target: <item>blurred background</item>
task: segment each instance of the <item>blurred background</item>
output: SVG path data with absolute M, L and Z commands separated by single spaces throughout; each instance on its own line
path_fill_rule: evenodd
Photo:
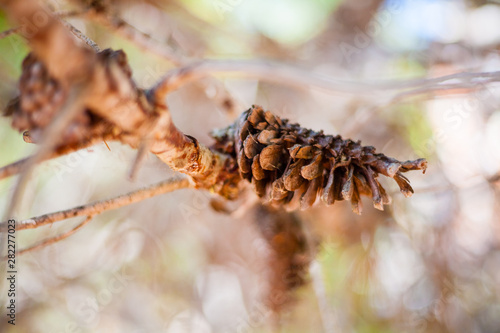
M 383 213 L 374 209 L 368 199 L 362 216 L 352 214 L 349 203 L 337 202 L 332 208 L 318 205 L 308 211 L 291 213 L 275 212 L 254 204 L 253 193 L 228 206 L 244 206 L 231 215 L 212 208 L 221 204 L 209 193 L 193 190 L 180 190 L 98 216 L 75 235 L 56 244 L 18 257 L 17 325 L 13 327 L 1 319 L 1 332 L 306 332 L 500 332 L 500 107 L 499 84 L 491 82 L 438 91 L 423 89 L 405 95 L 393 90 L 351 94 L 312 88 L 291 88 L 289 84 L 225 75 L 186 85 L 167 97 L 175 123 L 181 130 L 210 145 L 210 129 L 225 127 L 253 103 L 306 127 L 361 141 L 398 160 L 428 158 L 427 174 L 409 173 L 416 194 L 407 200 L 392 182 L 382 178 L 394 201 Z M 500 70 L 500 1 L 380 0 L 191 0 L 95 1 L 112 17 L 120 18 L 171 51 L 181 62 L 165 58 L 128 40 L 120 31 L 80 14 L 66 19 L 103 48 L 125 49 L 138 85 L 147 89 L 169 70 L 198 59 L 267 59 L 335 78 L 359 82 L 429 78 L 460 72 L 491 72 Z M 23 219 L 104 199 L 171 177 L 174 172 L 150 155 L 133 182 L 126 178 L 136 153 L 127 147 L 110 141 L 110 150 L 103 144 L 40 164 L 33 174 L 17 215 Z M 0 102 L 2 109 L 15 94 L 22 61 L 29 49 L 21 37 L 13 35 L 0 40 Z M 37 147 L 23 142 L 21 134 L 10 129 L 10 118 L 0 118 L 0 165 L 6 165 L 33 153 Z M 75 219 L 17 233 L 19 249 L 70 229 L 82 220 Z M 91 1 L 45 1 L 55 11 L 84 11 Z M 4 213 L 15 183 L 16 177 L 0 181 L 0 213 Z M 0 32 L 12 27 L 0 10 Z

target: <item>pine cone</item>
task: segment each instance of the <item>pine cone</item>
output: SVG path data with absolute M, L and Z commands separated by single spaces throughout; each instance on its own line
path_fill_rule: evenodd
M 4 114 L 12 117 L 12 127 L 20 131 L 29 130 L 32 137 L 38 140 L 42 130 L 49 125 L 67 97 L 68 89 L 52 77 L 45 66 L 34 54 L 30 53 L 22 62 L 22 74 L 19 81 L 19 96 L 10 101 Z M 83 109 L 72 122 L 61 136 L 64 144 L 71 144 L 80 142 L 109 130 L 111 126 L 87 109 Z M 114 61 L 125 70 L 126 74 L 131 78 L 131 71 L 127 64 L 125 54 L 121 51 L 114 51 L 107 49 L 97 54 L 99 61 L 106 62 Z
M 375 153 L 375 148 L 370 146 L 361 146 L 360 141 L 344 140 L 339 136 L 325 135 L 322 131 L 318 132 L 303 128 L 278 117 L 258 106 L 253 107 L 244 112 L 234 124 L 222 130 L 211 133 L 216 140 L 214 149 L 233 156 L 237 161 L 241 177 L 251 182 L 258 196 L 268 198 L 273 205 L 283 205 L 292 210 L 298 206 L 302 209 L 307 209 L 315 202 L 318 195 L 327 206 L 342 200 L 350 200 L 354 212 L 360 214 L 362 209 L 360 195 L 372 196 L 375 209 L 383 210 L 383 204 L 390 204 L 390 198 L 377 179 L 379 173 L 394 179 L 406 197 L 412 196 L 413 192 L 408 180 L 402 173 L 412 170 L 426 170 L 427 164 L 425 159 L 402 162 L 384 155 Z
M 6 111 L 6 115 L 12 115 L 12 126 L 20 131 L 28 129 L 39 128 L 43 128 L 48 125 L 53 117 L 54 113 L 61 105 L 66 97 L 66 93 L 59 83 L 50 76 L 45 66 L 37 59 L 32 52 L 23 60 L 22 67 L 22 73 L 19 83 L 19 89 L 20 95 L 10 103 Z

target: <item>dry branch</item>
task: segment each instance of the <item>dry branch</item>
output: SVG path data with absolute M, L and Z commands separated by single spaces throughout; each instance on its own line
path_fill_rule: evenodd
M 173 123 L 166 102 L 166 95 L 187 82 L 194 81 L 212 74 L 233 72 L 262 79 L 300 86 L 312 86 L 346 92 L 371 92 L 383 89 L 393 90 L 430 88 L 435 89 L 448 89 L 456 84 L 471 84 L 481 81 L 489 82 L 500 79 L 499 73 L 489 73 L 475 74 L 465 73 L 432 79 L 402 82 L 364 83 L 342 81 L 290 67 L 269 62 L 208 60 L 185 66 L 170 72 L 150 90 L 145 91 L 138 88 L 132 78 L 125 54 L 120 51 L 106 50 L 96 53 L 83 46 L 78 46 L 63 24 L 54 16 L 45 11 L 48 23 L 35 34 L 24 34 L 30 43 L 36 56 L 26 64 L 20 86 L 22 92 L 12 114 L 15 119 L 20 119 L 32 110 L 27 109 L 31 96 L 23 91 L 24 86 L 37 79 L 36 75 L 40 70 L 48 72 L 45 82 L 54 82 L 65 97 L 75 86 L 80 86 L 81 114 L 85 117 L 95 119 L 83 123 L 79 130 L 84 134 L 77 136 L 63 133 L 63 138 L 73 145 L 85 136 L 85 131 L 103 135 L 112 131 L 117 139 L 139 150 L 137 161 L 132 169 L 132 174 L 147 150 L 151 151 L 174 170 L 182 172 L 192 177 L 197 187 L 208 189 L 227 198 L 234 198 L 238 193 L 238 184 L 246 171 L 242 171 L 241 158 L 224 149 L 212 150 L 202 145 L 194 138 L 181 133 Z M 345 188 L 332 190 L 328 178 L 318 171 L 316 176 L 307 175 L 313 189 L 302 207 L 309 207 L 317 196 L 311 194 L 322 189 L 324 201 L 329 203 L 342 198 L 352 200 L 358 213 L 359 194 L 372 194 L 376 208 L 382 209 L 382 203 L 388 203 L 385 193 L 376 180 L 377 172 L 395 179 L 405 195 L 410 195 L 412 190 L 406 179 L 398 173 L 414 169 L 425 169 L 425 161 L 401 162 L 372 154 L 372 147 L 362 148 L 362 159 L 357 162 L 358 144 L 348 140 L 344 142 L 325 135 L 321 140 L 332 139 L 328 145 L 319 142 L 315 143 L 327 154 L 335 148 L 327 146 L 338 141 L 342 151 L 347 152 L 346 160 L 333 161 L 331 165 L 318 161 L 307 165 L 308 171 L 317 165 L 324 166 L 326 171 L 336 169 L 329 178 L 345 178 Z M 43 8 L 35 6 L 28 8 L 10 3 L 10 13 L 16 18 L 30 17 Z M 114 29 L 124 29 L 130 33 L 131 27 L 99 12 L 90 10 L 86 12 L 106 22 L 111 22 Z M 55 63 L 68 48 L 75 57 L 54 75 Z M 305 165 L 292 164 L 289 168 L 283 164 L 283 178 L 295 176 L 294 169 L 306 168 Z M 30 118 L 33 132 L 44 130 L 46 125 Z M 60 37 L 57 48 L 41 41 Z M 291 195 L 297 188 L 288 184 L 293 189 L 284 192 L 286 202 L 290 201 Z M 48 106 L 54 109 L 48 114 L 57 119 L 58 104 Z M 97 124 L 105 122 L 110 125 L 104 129 L 96 130 Z M 150 41 L 148 35 L 138 34 L 140 40 Z M 12 123 L 21 131 L 25 122 Z M 351 163 L 351 157 L 355 163 L 373 163 L 367 167 Z M 257 186 L 258 191 L 261 196 L 266 188 Z M 347 186 L 353 181 L 359 181 L 357 185 Z M 349 172 L 343 177 L 345 166 Z M 262 124 L 254 123 L 255 129 Z M 305 161 L 293 161 L 300 164 Z M 129 34 L 130 39 L 136 38 Z
M 119 139 L 137 149 L 146 137 L 151 138 L 150 150 L 175 170 L 183 172 L 191 176 L 199 187 L 210 189 L 227 197 L 234 197 L 237 185 L 237 177 L 232 177 L 223 171 L 233 164 L 228 158 L 203 146 L 195 139 L 184 135 L 173 124 L 164 100 L 152 98 L 153 94 L 139 89 L 131 78 L 131 72 L 124 52 L 107 50 L 97 53 L 83 46 L 78 46 L 63 24 L 35 1 L 24 1 L 22 6 L 17 2 L 7 2 L 7 11 L 21 22 L 24 17 L 32 18 L 36 13 L 43 12 L 47 17 L 47 24 L 43 26 L 34 34 L 27 34 L 21 27 L 20 31 L 28 40 L 36 56 L 32 66 L 27 66 L 25 70 L 31 70 L 21 79 L 21 88 L 30 82 L 30 74 L 36 75 L 35 68 L 45 68 L 49 74 L 49 82 L 55 82 L 64 96 L 72 86 L 81 85 L 82 114 L 102 118 L 117 128 L 120 133 Z M 16 109 L 12 112 L 14 117 L 23 117 L 28 111 L 24 106 L 32 97 L 27 94 L 21 94 Z M 79 138 L 63 132 L 62 136 L 74 141 Z M 44 123 L 31 122 L 39 127 L 31 130 L 43 130 Z M 49 114 L 57 114 L 57 105 L 47 105 L 56 109 Z M 17 129 L 24 130 L 22 121 Z M 60 57 L 65 57 L 71 61 L 62 61 Z
M 122 19 L 114 15 L 108 13 L 102 8 L 96 8 L 92 7 L 85 11 L 85 18 L 100 24 L 143 49 L 164 59 L 176 66 L 181 67 L 185 66 L 191 61 L 189 57 L 179 54 L 167 45 L 152 38 L 151 36 L 140 31 Z M 203 81 L 196 82 L 205 92 L 209 86 L 215 86 L 217 92 L 216 96 L 210 96 L 219 106 L 223 110 L 230 114 L 235 115 L 238 104 L 221 82 L 214 78 L 207 82 Z
M 11 28 L 0 33 L 0 39 L 2 39 L 14 34 L 18 33 L 19 31 L 19 27 L 14 27 L 16 28 Z
M 297 76 L 303 77 L 302 72 L 271 64 L 232 62 L 207 61 L 175 70 L 170 73 L 151 90 L 145 91 L 138 88 L 132 79 L 125 54 L 120 51 L 107 50 L 89 55 L 89 49 L 76 45 L 61 23 L 55 18 L 49 14 L 49 24 L 41 28 L 40 35 L 64 35 L 62 42 L 71 44 L 73 53 L 77 52 L 79 57 L 89 71 L 80 77 L 72 75 L 70 65 L 57 76 L 53 76 L 50 65 L 45 70 L 47 55 L 41 56 L 46 52 L 56 52 L 40 44 L 36 37 L 26 35 L 41 62 L 36 57 L 26 64 L 20 86 L 22 91 L 24 86 L 30 84 L 39 72 L 44 70 L 49 74 L 45 81 L 54 83 L 64 94 L 77 83 L 81 85 L 79 98 L 82 102 L 82 114 L 103 120 L 116 128 L 119 134 L 117 138 L 135 148 L 140 148 L 139 161 L 146 147 L 174 170 L 182 172 L 192 177 L 198 187 L 209 189 L 227 198 L 237 197 L 241 167 L 230 152 L 222 150 L 216 151 L 203 146 L 194 138 L 181 133 L 173 123 L 165 100 L 168 93 L 191 80 L 195 80 L 210 74 L 214 71 L 239 71 L 287 81 L 296 76 L 292 82 L 302 82 Z M 387 203 L 383 190 L 379 190 L 375 179 L 376 175 L 369 167 L 360 169 L 366 174 L 369 190 L 363 191 L 372 193 L 376 207 L 380 209 L 383 202 Z M 29 89 L 25 89 L 26 93 L 21 94 L 12 115 L 19 118 L 30 112 L 25 105 L 30 101 Z M 405 178 L 387 171 L 402 187 L 407 188 Z M 44 124 L 30 118 L 35 131 L 44 129 Z M 340 81 L 326 81 L 319 78 L 315 83 L 320 85 L 327 83 L 340 86 Z M 315 182 L 314 189 L 328 188 L 328 182 Z M 96 124 L 87 122 L 83 125 L 89 133 Z M 62 134 L 69 141 L 75 141 L 83 135 L 73 136 Z M 309 194 L 310 199 L 304 207 L 310 206 L 316 197 Z M 359 202 L 359 195 L 354 191 L 353 201 Z M 21 130 L 24 122 L 14 123 Z M 350 191 L 344 198 L 351 199 Z M 419 164 L 418 168 L 425 168 L 424 164 Z M 407 189 L 405 195 L 409 194 L 412 189 Z M 79 74 L 80 68 L 74 69 Z M 288 195 L 286 202 L 292 197 Z M 48 105 L 54 108 L 58 105 Z
M 110 30 L 115 32 L 122 37 L 134 43 L 145 50 L 152 52 L 160 56 L 175 65 L 181 65 L 184 61 L 182 57 L 178 55 L 171 49 L 165 45 L 161 44 L 157 41 L 153 40 L 150 36 L 136 29 L 125 21 L 118 17 L 94 9 L 87 11 L 85 17 L 98 23 Z
M 40 241 L 33 245 L 26 248 L 22 249 L 17 252 L 18 255 L 24 254 L 28 252 L 34 251 L 47 246 L 55 243 L 67 238 L 75 233 L 90 222 L 93 218 L 93 216 L 88 216 L 85 220 L 70 230 L 62 234 Z M 5 257 L 4 260 L 6 259 Z
M 16 224 L 16 230 L 34 229 L 48 224 L 67 219 L 80 216 L 95 216 L 105 211 L 114 209 L 128 205 L 162 194 L 191 186 L 189 179 L 177 177 L 163 182 L 110 199 L 99 201 L 70 209 L 43 215 L 26 220 L 22 220 Z M 0 223 L 0 232 L 5 232 L 7 229 L 7 221 Z
M 72 145 L 62 146 L 53 151 L 50 155 L 46 155 L 40 162 L 62 156 L 79 150 L 84 149 L 99 143 L 103 141 L 111 141 L 115 139 L 113 136 L 109 135 L 110 136 L 99 137 L 93 138 L 76 145 Z M 0 168 L 0 180 L 10 177 L 19 173 L 23 170 L 30 161 L 30 159 L 34 156 L 30 156 L 17 161 L 13 163 Z
M 95 42 L 87 36 L 82 33 L 81 31 L 69 23 L 63 21 L 63 23 L 75 36 L 83 41 L 89 46 L 96 52 L 100 52 L 101 50 L 97 43 Z
M 160 95 L 166 94 L 189 82 L 192 82 L 213 74 L 236 74 L 240 77 L 247 77 L 299 88 L 307 88 L 312 87 L 329 91 L 352 94 L 370 94 L 381 91 L 403 91 L 407 89 L 416 92 L 423 92 L 443 90 L 454 88 L 470 87 L 475 85 L 500 81 L 500 71 L 491 72 L 459 73 L 428 79 L 397 80 L 379 81 L 357 81 L 341 80 L 309 70 L 269 61 L 251 60 L 204 60 L 189 64 L 185 66 L 171 71 L 157 84 L 155 91 Z

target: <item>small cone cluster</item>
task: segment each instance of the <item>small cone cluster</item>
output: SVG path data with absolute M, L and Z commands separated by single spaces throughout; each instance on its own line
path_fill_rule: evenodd
M 19 81 L 19 96 L 11 100 L 5 111 L 5 115 L 12 116 L 12 127 L 20 131 L 29 130 L 30 136 L 36 139 L 40 137 L 41 131 L 50 124 L 65 101 L 68 94 L 68 89 L 52 77 L 43 63 L 31 52 L 23 61 L 22 66 L 22 74 Z M 87 109 L 82 109 L 61 136 L 62 141 L 66 144 L 78 143 L 92 136 L 109 131 L 109 125 L 104 120 L 97 116 Z M 126 65 L 125 55 L 120 51 L 105 50 L 97 54 L 99 61 L 110 61 L 107 59 L 114 59 L 122 66 Z M 127 73 L 131 75 L 129 68 Z
M 33 128 L 42 128 L 48 125 L 53 117 L 55 111 L 61 106 L 64 101 L 66 93 L 57 81 L 50 77 L 48 72 L 42 62 L 38 61 L 34 54 L 30 53 L 23 61 L 22 66 L 22 74 L 19 81 L 19 96 L 11 102 L 7 110 L 7 114 L 12 114 L 12 126 L 17 129 L 22 130 Z
M 251 182 L 258 196 L 267 198 L 273 205 L 284 206 L 289 209 L 308 209 L 319 198 L 327 205 L 332 205 L 335 201 L 350 200 L 353 212 L 360 214 L 362 210 L 361 195 L 371 196 L 375 208 L 383 211 L 383 205 L 390 203 L 390 198 L 377 179 L 378 175 L 382 174 L 395 180 L 403 194 L 408 197 L 414 194 L 408 180 L 402 173 L 412 170 L 425 170 L 427 166 L 425 159 L 402 162 L 384 155 L 375 153 L 375 148 L 370 146 L 361 146 L 360 141 L 344 140 L 339 136 L 325 135 L 322 131 L 318 132 L 303 128 L 278 117 L 258 106 L 254 106 L 242 114 L 236 123 L 222 130 L 215 131 L 212 135 L 216 140 L 214 148 L 224 153 L 233 155 L 237 161 L 241 177 Z

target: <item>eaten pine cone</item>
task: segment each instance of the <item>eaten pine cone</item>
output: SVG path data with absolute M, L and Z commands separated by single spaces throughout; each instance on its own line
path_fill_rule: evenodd
M 322 131 L 318 132 L 303 128 L 278 117 L 258 106 L 252 106 L 249 110 L 245 111 L 233 125 L 221 130 L 214 131 L 212 135 L 216 140 L 215 149 L 224 153 L 232 155 L 237 161 L 241 177 L 251 182 L 257 194 L 261 197 L 267 197 L 272 205 L 282 205 L 290 209 L 300 208 L 306 209 L 313 205 L 318 196 L 326 205 L 332 205 L 335 201 L 350 200 L 353 212 L 360 214 L 362 210 L 361 195 L 371 196 L 375 208 L 383 211 L 383 205 L 391 202 L 390 198 L 377 179 L 378 175 L 382 174 L 395 180 L 403 194 L 408 197 L 414 194 L 408 180 L 402 173 L 412 170 L 426 170 L 427 164 L 425 159 L 402 162 L 384 155 L 375 153 L 375 148 L 371 146 L 361 146 L 360 141 L 344 140 L 339 136 L 325 135 Z

